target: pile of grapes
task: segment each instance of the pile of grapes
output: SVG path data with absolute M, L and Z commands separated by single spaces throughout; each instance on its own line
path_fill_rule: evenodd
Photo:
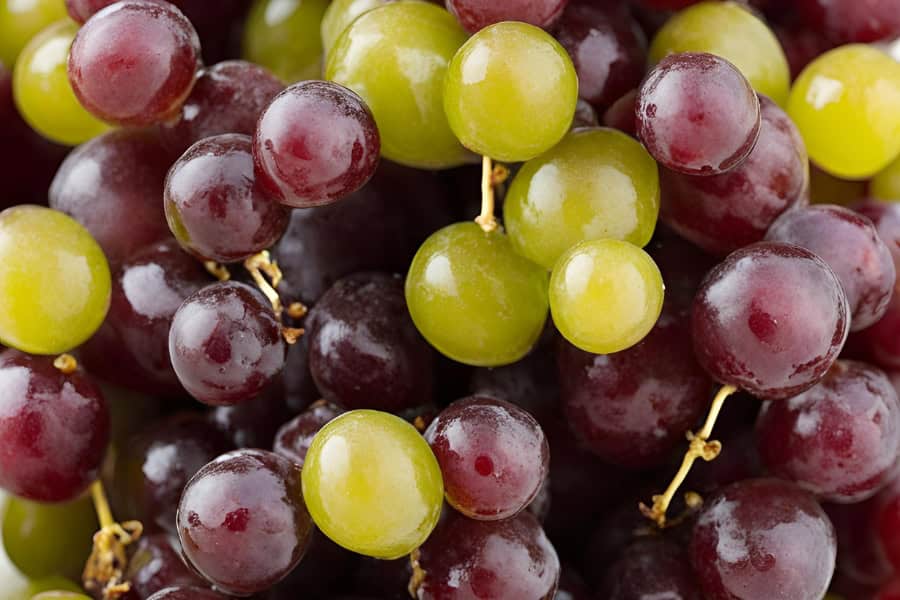
M 0 0 L 0 560 L 1 600 L 900 600 L 900 217 L 900 0 L 445 0 L 16 0 Z

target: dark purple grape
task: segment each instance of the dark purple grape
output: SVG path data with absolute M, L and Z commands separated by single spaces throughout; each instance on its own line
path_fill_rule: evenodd
M 294 344 L 289 346 L 282 378 L 284 386 L 285 400 L 286 404 L 293 414 L 297 414 L 322 397 L 316 387 L 308 366 L 308 339 L 305 334 Z
M 700 590 L 695 582 L 685 551 L 674 543 L 657 536 L 643 538 L 631 544 L 607 571 L 601 590 L 603 600 L 631 600 L 661 598 L 668 600 L 701 600 Z
M 271 448 L 278 429 L 295 414 L 287 405 L 283 383 L 279 377 L 256 397 L 232 406 L 216 406 L 208 415 L 209 419 L 231 442 L 235 448 Z
M 888 559 L 879 535 L 878 524 L 879 511 L 891 495 L 893 486 L 889 485 L 869 500 L 852 504 L 826 504 L 824 508 L 835 528 L 838 542 L 837 570 L 843 578 L 866 585 L 876 586 L 884 583 L 890 579 L 895 569 Z
M 446 0 L 446 7 L 469 33 L 474 33 L 488 26 L 505 21 L 520 21 L 544 28 L 548 27 L 559 17 L 569 0 L 507 0 L 503 2 L 495 2 L 491 0 Z
M 827 264 L 811 252 L 797 246 L 774 242 L 761 242 L 732 253 L 706 277 L 695 299 L 692 317 L 692 335 L 695 352 L 700 363 L 717 381 L 739 387 L 762 399 L 784 399 L 798 394 L 810 388 L 822 378 L 837 357 L 847 337 L 850 319 L 848 303 L 838 278 Z
M 162 124 L 160 128 L 161 137 L 166 145 L 179 153 L 205 138 L 228 133 L 253 135 L 261 113 L 284 88 L 283 84 L 265 68 L 249 62 L 238 60 L 230 60 L 202 70 L 176 121 Z
M 661 464 L 668 458 L 670 451 L 684 440 L 684 432 L 690 429 L 705 412 L 708 405 L 711 382 L 692 354 L 690 328 L 677 311 L 666 306 L 650 333 L 638 344 L 626 350 L 608 355 L 595 355 L 581 350 L 566 342 L 560 344 L 558 363 L 562 402 L 570 428 L 585 446 L 604 460 L 626 467 L 637 468 Z
M 645 249 L 660 269 L 665 286 L 665 306 L 684 312 L 689 312 L 693 304 L 694 298 L 705 276 L 717 263 L 717 259 L 701 250 L 664 226 L 657 226 L 654 236 Z
M 353 590 L 359 594 L 368 594 L 383 600 L 408 600 L 410 596 L 408 588 L 412 572 L 409 556 L 394 560 L 385 560 L 363 557 L 353 575 Z
M 123 578 L 131 584 L 131 591 L 125 596 L 125 600 L 143 600 L 166 588 L 174 586 L 191 586 L 204 587 L 206 582 L 186 566 L 176 548 L 177 540 L 172 539 L 168 534 L 152 534 L 143 537 L 136 543 Z
M 359 556 L 337 545 L 314 527 L 307 551 L 299 565 L 283 580 L 262 595 L 259 600 L 298 600 L 298 598 L 330 598 L 336 589 L 343 589 L 342 583 L 350 576 Z M 408 572 L 400 588 L 406 593 L 405 600 L 409 597 L 406 588 L 409 578 Z M 401 561 L 409 566 L 409 557 L 404 557 Z M 392 562 L 372 559 L 379 564 Z
M 869 327 L 853 334 L 851 339 L 859 357 L 876 364 L 886 369 L 896 370 L 900 368 L 900 293 L 898 289 L 900 285 L 896 285 L 886 311 L 881 319 Z
M 818 34 L 838 44 L 857 43 L 867 43 L 900 35 L 900 2 L 896 0 L 867 0 L 861 3 L 854 0 L 794 0 L 795 9 Z
M 895 570 L 900 566 L 900 478 L 896 478 L 873 499 L 874 505 L 874 524 L 880 546 Z
M 735 397 L 729 404 L 729 409 L 725 412 L 717 423 L 715 437 L 722 441 L 722 449 L 715 461 L 690 471 L 685 488 L 706 494 L 717 491 L 724 486 L 743 480 L 762 476 L 764 472 L 763 464 L 758 452 L 755 433 L 749 428 L 737 434 L 720 433 L 728 416 L 734 413 L 738 402 L 752 401 L 748 398 Z
M 305 322 L 309 338 L 309 367 L 317 387 L 326 399 L 346 409 L 368 408 L 393 412 L 420 405 L 430 400 L 433 368 L 432 350 L 418 332 L 407 310 L 402 278 L 382 273 L 364 273 L 350 276 L 335 283 L 317 302 Z
M 420 549 L 420 563 L 426 574 L 417 594 L 418 600 L 458 600 L 476 598 L 507 598 L 543 600 L 553 600 L 560 573 L 560 563 L 556 552 L 536 520 L 529 512 L 525 511 L 512 518 L 499 521 L 476 521 L 455 513 L 448 515 Z
M 309 543 L 313 525 L 302 498 L 299 467 L 276 454 L 260 450 L 240 450 L 222 456 L 202 468 L 189 482 L 182 496 L 178 511 L 178 532 L 185 556 L 192 566 L 220 590 L 228 594 L 247 595 L 266 590 L 287 576 L 300 561 Z
M 224 263 L 239 262 L 272 246 L 286 231 L 290 218 L 290 210 L 265 194 L 255 181 L 251 137 L 239 134 L 223 134 L 198 141 L 173 165 L 167 176 L 164 195 L 166 216 L 170 229 L 184 249 L 201 260 Z
M 563 564 L 557 591 L 554 600 L 591 600 L 593 597 L 584 581 L 578 573 L 569 565 Z
M 663 166 L 682 173 L 696 175 L 714 175 L 723 173 L 739 165 L 755 147 L 760 128 L 760 108 L 758 98 L 746 78 L 728 61 L 715 55 L 703 53 L 683 53 L 667 56 L 652 70 L 640 87 L 636 108 L 637 133 L 651 155 Z
M 160 591 L 149 597 L 147 600 L 228 600 L 227 597 L 212 590 L 193 586 L 188 587 L 181 586 L 170 587 Z
M 168 346 L 169 330 L 176 311 L 188 296 L 210 283 L 211 279 L 198 262 L 182 251 L 176 242 L 172 239 L 152 245 L 136 253 L 114 270 L 110 306 L 106 319 L 97 332 L 80 348 L 79 355 L 85 366 L 91 373 L 120 386 L 140 392 L 169 396 L 182 395 L 184 391 L 172 367 Z
M 583 570 L 592 588 L 600 588 L 604 582 L 607 569 L 622 557 L 625 550 L 644 536 L 653 532 L 653 524 L 636 509 L 638 502 L 637 498 L 628 498 L 619 505 L 608 509 L 592 531 L 583 554 Z
M 820 600 L 826 592 L 835 567 L 836 545 L 834 529 L 827 516 L 813 496 L 790 483 L 775 479 L 754 479 L 733 484 L 706 501 L 695 525 L 690 546 L 691 562 L 706 600 L 732 600 L 739 597 L 748 600 L 769 600 L 775 598 L 789 598 L 793 600 Z
M 212 3 L 207 0 L 178 0 L 174 3 L 178 5 L 194 26 L 200 39 L 204 64 L 212 65 L 226 60 L 240 58 L 242 53 L 242 42 L 244 25 L 252 3 L 247 0 L 221 0 Z
M 788 63 L 792 80 L 797 78 L 806 66 L 820 55 L 834 47 L 832 43 L 822 35 L 820 30 L 805 26 L 799 23 L 776 24 L 772 29 L 781 45 Z
M 195 75 L 200 63 L 200 43 L 197 33 L 189 20 L 171 3 L 146 0 L 124 0 L 106 8 L 93 15 L 80 29 L 71 47 L 68 66 L 69 79 L 76 96 L 87 110 L 104 121 L 121 125 L 143 126 L 161 122 L 176 115 L 194 85 Z
M 209 286 L 191 295 L 175 313 L 169 335 L 169 351 L 173 367 L 182 385 L 197 400 L 210 405 L 233 405 L 250 399 L 261 392 L 282 370 L 285 360 L 285 343 L 282 337 L 280 324 L 263 296 L 248 285 L 236 282 L 221 282 Z
M 0 352 L 0 487 L 15 495 L 37 502 L 63 502 L 75 499 L 97 478 L 110 436 L 110 418 L 108 409 L 99 389 L 80 372 L 65 374 L 54 366 L 52 357 L 31 356 L 9 348 Z
M 149 130 L 121 129 L 104 134 L 78 147 L 66 158 L 55 177 L 49 191 L 49 207 L 64 212 L 86 227 L 98 242 L 111 262 L 117 263 L 127 259 L 134 251 L 170 236 L 161 200 L 167 171 L 176 157 L 164 149 L 157 135 Z
M 806 248 L 820 256 L 835 271 L 847 296 L 851 311 L 851 329 L 857 331 L 875 323 L 884 315 L 891 297 L 896 278 L 894 263 L 890 252 L 869 219 L 844 207 L 833 205 L 815 205 L 798 210 L 788 211 L 775 221 L 766 235 L 766 240 L 790 243 Z
M 806 195 L 809 182 L 808 159 L 803 141 L 788 115 L 768 98 L 760 95 L 761 123 L 758 142 L 743 163 L 724 174 L 712 176 L 685 175 L 665 168 L 660 168 L 661 204 L 660 218 L 679 234 L 709 252 L 721 256 L 762 239 L 777 216 L 791 209 L 808 203 Z
M 853 210 L 871 220 L 879 237 L 887 247 L 891 254 L 895 265 L 895 271 L 900 262 L 900 204 L 892 202 L 887 202 L 874 199 L 869 199 L 853 205 Z
M 380 152 L 380 137 L 371 112 L 363 100 L 352 91 L 335 83 L 319 81 L 305 81 L 292 86 L 277 96 L 264 111 L 259 121 L 254 139 L 253 151 L 258 179 L 261 185 L 287 205 L 302 208 L 332 203 L 361 188 L 373 175 L 377 166 Z
M 319 401 L 280 428 L 276 436 L 273 447 L 274 452 L 302 466 L 307 452 L 314 437 L 322 427 L 345 411 L 339 407 L 324 401 Z
M 602 116 L 602 125 L 617 129 L 633 137 L 637 136 L 635 117 L 635 113 L 638 93 L 638 89 L 632 89 L 613 102 Z
M 100 10 L 113 3 L 118 0 L 65 0 L 65 4 L 68 12 L 71 18 L 80 24 L 84 23 L 94 14 Z

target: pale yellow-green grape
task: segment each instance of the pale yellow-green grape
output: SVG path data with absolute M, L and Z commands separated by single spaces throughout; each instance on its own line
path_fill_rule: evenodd
M 14 69 L 13 82 L 14 97 L 20 113 L 32 128 L 44 137 L 61 144 L 76 145 L 87 141 L 109 129 L 108 125 L 91 115 L 78 101 L 71 87 L 67 73 L 67 63 L 70 46 L 78 30 L 78 25 L 67 19 L 55 23 L 42 31 L 29 42 L 20 55 Z
M 65 591 L 49 591 L 47 592 L 43 592 L 35 596 L 33 596 L 31 600 L 91 600 L 89 596 L 77 592 Z
M 59 20 L 67 17 L 67 10 L 63 0 L 0 0 L 0 61 L 11 69 L 19 54 L 32 37 L 51 24 Z
M 550 270 L 563 252 L 581 241 L 608 238 L 624 240 L 643 247 L 652 237 L 659 211 L 660 194 L 657 164 L 638 141 L 617 130 L 602 128 L 574 130 L 553 148 L 523 165 L 509 189 L 504 204 L 504 220 L 512 243 L 517 252 Z
M 627 349 L 642 340 L 655 324 L 662 308 L 664 288 L 660 271 L 650 256 L 636 246 L 620 240 L 596 240 L 579 243 L 562 255 L 553 270 L 550 283 L 550 305 L 554 322 L 561 334 L 572 344 L 585 351 L 597 354 L 608 354 Z
M 531 349 L 543 330 L 548 308 L 547 291 L 548 276 L 543 268 L 516 253 L 505 234 L 500 231 L 485 233 L 476 223 L 466 222 L 448 226 L 431 235 L 418 250 L 407 275 L 405 290 L 408 307 L 415 325 L 429 343 L 451 359 L 474 366 L 500 366 L 518 361 Z
M 381 138 L 382 155 L 395 162 L 419 168 L 445 168 L 460 165 L 471 158 L 451 131 L 443 106 L 443 80 L 450 60 L 466 39 L 466 34 L 451 14 L 432 3 L 404 0 L 373 9 L 360 16 L 342 33 L 329 53 L 326 68 L 326 78 L 350 88 L 361 96 L 373 112 Z
M 325 13 L 321 25 L 321 36 L 325 54 L 327 55 L 337 39 L 354 20 L 365 12 L 386 4 L 389 0 L 332 0 Z
M 0 212 L 0 299 L 0 343 L 29 353 L 51 355 L 69 351 L 87 340 L 97 329 L 104 319 L 109 306 L 111 284 L 108 263 L 100 247 L 84 227 L 63 213 L 47 208 L 29 205 L 20 205 Z
M 785 106 L 790 86 L 790 71 L 781 45 L 768 26 L 738 2 L 725 1 L 721 2 L 701 2 L 679 12 L 663 25 L 654 38 L 649 50 L 650 64 L 655 64 L 669 54 L 683 52 L 705 52 L 718 55 L 732 62 L 747 78 L 755 90 L 767 96 L 780 105 Z
M 879 199 L 889 201 L 900 201 L 900 156 L 890 164 L 875 175 L 871 180 L 869 184 L 869 189 L 872 196 Z
M 847 179 L 864 179 L 872 176 L 888 166 L 900 153 L 900 65 L 886 54 L 870 46 L 858 44 L 839 47 L 820 56 L 806 67 L 795 82 L 790 95 L 787 111 L 803 137 L 811 160 L 830 174 Z
M 52 578 L 28 581 L 19 581 L 13 582 L 6 586 L 6 581 L 0 581 L 0 599 L 5 600 L 34 600 L 35 596 L 44 593 L 53 591 L 79 593 L 84 591 L 71 581 L 61 577 L 50 577 Z
M 571 126 L 578 97 L 578 80 L 571 60 L 565 49 L 551 36 L 540 28 L 522 22 L 502 22 L 483 29 L 471 37 L 454 57 L 448 70 L 444 88 L 444 108 L 452 129 L 463 145 L 477 153 L 508 162 L 527 161 L 548 150 L 562 138 Z
M 425 542 L 439 519 L 443 501 L 443 482 L 439 465 L 429 445 L 414 427 L 396 415 L 372 410 L 356 410 L 344 414 L 331 421 L 315 436 L 306 456 L 302 472 L 303 495 L 308 509 L 317 527 L 337 544 L 360 554 L 385 559 L 394 559 L 408 554 Z
M 329 4 L 328 0 L 256 0 L 252 6 L 246 22 L 243 43 L 243 54 L 245 59 L 266 67 L 287 84 L 302 80 L 321 78 L 323 57 L 323 49 L 320 31 L 323 17 Z

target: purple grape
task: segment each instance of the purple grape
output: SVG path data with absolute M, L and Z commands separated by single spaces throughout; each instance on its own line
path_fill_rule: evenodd
M 873 521 L 877 534 L 877 538 L 880 543 L 880 548 L 892 565 L 895 571 L 900 565 L 900 478 L 895 477 L 891 483 L 887 486 L 873 499 L 874 505 L 873 509 L 874 513 Z
M 187 587 L 183 586 L 177 586 L 164 589 L 150 596 L 147 600 L 228 600 L 227 597 L 212 590 L 208 589 L 191 586 Z
M 246 595 L 266 590 L 287 576 L 300 561 L 309 543 L 313 525 L 302 498 L 299 467 L 276 454 L 260 450 L 241 450 L 221 456 L 201 469 L 189 482 L 182 496 L 178 511 L 178 532 L 185 556 L 192 566 L 220 590 L 229 594 Z
M 661 598 L 668 600 L 701 600 L 701 595 L 692 573 L 685 551 L 677 545 L 660 537 L 648 537 L 639 540 L 627 547 L 615 563 L 608 570 L 601 589 L 604 600 L 627 600 Z
M 206 583 L 185 565 L 176 547 L 177 542 L 167 534 L 153 534 L 142 537 L 137 543 L 130 557 L 124 577 L 131 585 L 131 589 L 124 600 L 143 600 L 166 588 L 174 586 L 192 586 L 203 587 Z
M 844 578 L 857 583 L 875 586 L 882 584 L 889 580 L 894 573 L 894 567 L 888 559 L 880 538 L 878 528 L 879 513 L 888 498 L 897 491 L 889 485 L 880 492 L 866 501 L 850 504 L 827 504 L 824 508 L 835 528 L 838 544 L 837 572 Z M 892 539 L 895 532 L 891 531 Z
M 353 591 L 359 594 L 367 594 L 382 600 L 408 600 L 410 596 L 408 588 L 412 573 L 411 562 L 408 556 L 394 560 L 385 560 L 363 557 L 353 575 Z
M 299 565 L 284 579 L 260 596 L 260 600 L 295 600 L 299 598 L 330 598 L 335 589 L 343 589 L 342 584 L 356 567 L 359 556 L 337 545 L 314 527 L 307 551 Z M 405 600 L 409 597 L 406 588 L 409 578 L 408 574 L 402 584 L 402 590 L 406 593 Z M 410 560 L 405 557 L 402 561 L 408 566 Z M 379 563 L 387 563 L 392 561 L 375 560 Z
M 263 113 L 257 126 L 253 149 L 258 180 L 265 189 L 287 205 L 302 208 L 332 203 L 361 188 L 373 175 L 377 166 L 380 152 L 380 137 L 371 112 L 363 100 L 352 91 L 334 83 L 319 81 L 306 81 L 291 86 L 276 97 Z
M 706 277 L 695 299 L 692 317 L 692 335 L 695 352 L 700 363 L 717 381 L 744 389 L 762 399 L 784 399 L 798 394 L 810 388 L 822 378 L 837 357 L 847 337 L 850 319 L 848 302 L 837 277 L 827 264 L 811 252 L 797 246 L 774 242 L 761 242 L 732 253 Z
M 633 89 L 624 94 L 613 102 L 607 110 L 602 114 L 602 124 L 607 127 L 617 129 L 633 137 L 637 137 L 637 133 L 635 119 L 635 113 L 638 94 L 639 89 Z
M 544 28 L 550 26 L 559 16 L 570 0 L 510 0 L 500 3 L 489 0 L 446 0 L 446 7 L 467 31 L 474 33 L 490 25 L 505 21 L 520 21 Z
M 857 43 L 867 43 L 900 35 L 900 3 L 896 0 L 871 0 L 861 3 L 850 0 L 794 0 L 795 9 L 818 34 L 838 44 Z
M 665 286 L 665 305 L 681 312 L 690 312 L 696 294 L 705 276 L 716 265 L 718 261 L 664 226 L 658 226 L 651 241 L 645 249 L 660 269 Z
M 231 442 L 232 446 L 239 448 L 270 448 L 279 428 L 295 414 L 287 405 L 283 383 L 279 377 L 256 397 L 232 406 L 217 406 L 207 415 L 210 420 Z
M 261 392 L 283 368 L 286 352 L 280 324 L 263 296 L 248 285 L 236 282 L 221 282 L 209 286 L 191 295 L 175 313 L 169 335 L 169 351 L 172 364 L 180 382 L 195 399 L 210 405 L 233 405 L 250 399 Z
M 697 175 L 717 175 L 736 167 L 748 156 L 756 143 L 760 128 L 760 106 L 755 92 L 740 71 L 725 59 L 707 53 L 682 53 L 667 56 L 650 72 L 639 90 L 636 108 L 637 133 L 651 155 L 663 166 L 682 173 Z
M 308 338 L 305 334 L 294 344 L 289 347 L 283 374 L 284 391 L 286 404 L 293 414 L 299 413 L 321 397 L 319 391 L 317 390 L 308 366 Z
M 574 571 L 569 565 L 563 564 L 557 591 L 554 600 L 591 600 L 592 596 L 587 586 L 579 574 Z
M 869 199 L 852 205 L 854 211 L 870 219 L 874 226 L 880 239 L 884 242 L 891 254 L 895 265 L 895 271 L 900 262 L 900 204 L 873 199 Z
M 289 459 L 302 466 L 307 452 L 314 437 L 322 427 L 345 411 L 338 406 L 322 401 L 311 406 L 305 411 L 281 427 L 276 436 L 273 447 L 275 453 Z
M 788 63 L 792 80 L 796 79 L 807 65 L 820 55 L 833 48 L 834 44 L 823 36 L 818 28 L 810 28 L 801 23 L 793 22 L 775 24 L 772 29 L 781 45 Z

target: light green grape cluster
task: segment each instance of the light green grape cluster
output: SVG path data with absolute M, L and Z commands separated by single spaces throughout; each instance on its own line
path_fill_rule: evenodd
M 29 41 L 33 37 L 49 25 L 67 17 L 67 11 L 63 0 L 2 0 L 0 4 L 0 62 L 10 68 L 14 65 L 19 54 Z
M 360 554 L 385 559 L 394 559 L 408 554 L 424 543 L 438 522 L 443 502 L 443 482 L 439 465 L 427 442 L 412 425 L 392 414 L 370 410 L 355 410 L 344 414 L 329 422 L 315 437 L 307 453 L 302 472 L 303 495 L 311 516 L 319 529 L 337 544 Z
M 322 71 L 323 53 L 322 37 L 320 33 L 325 12 L 329 5 L 329 0 L 256 0 L 252 6 L 246 22 L 243 41 L 243 58 L 267 68 L 286 83 L 310 79 L 320 79 Z
M 373 9 L 386 4 L 389 0 L 333 0 L 328 7 L 321 22 L 321 36 L 326 57 L 338 38 L 357 17 Z

